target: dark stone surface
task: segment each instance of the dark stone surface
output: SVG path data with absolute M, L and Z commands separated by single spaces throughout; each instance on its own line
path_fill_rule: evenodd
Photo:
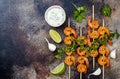
M 111 29 L 115 30 L 115 28 L 119 28 L 120 23 L 120 19 L 119 21 L 120 15 L 120 11 L 117 10 L 120 8 L 120 2 L 119 0 L 113 1 L 115 0 L 105 0 L 107 1 L 99 0 L 52 0 L 0 0 L 0 79 L 12 79 L 13 70 L 13 66 L 18 65 L 16 66 L 25 67 L 23 66 L 27 67 L 34 62 L 40 63 L 39 64 L 39 68 L 40 67 L 45 69 L 39 73 L 39 79 L 45 79 L 46 74 L 48 74 L 49 67 L 47 67 L 53 63 L 58 60 L 54 60 L 53 55 L 47 48 L 47 44 L 45 40 L 44 41 L 44 37 L 47 37 L 50 41 L 50 42 L 54 43 L 48 34 L 49 29 L 53 28 L 51 27 L 45 22 L 44 15 L 46 9 L 51 6 L 56 4 L 61 6 L 65 9 L 67 16 L 67 17 L 71 17 L 74 8 L 71 4 L 71 2 L 72 2 L 78 5 L 86 5 L 88 9 L 89 10 L 87 14 L 90 15 L 91 15 L 91 4 L 93 4 L 94 3 L 96 7 L 95 8 L 96 11 L 95 16 L 97 19 L 98 17 L 101 23 L 101 18 L 103 18 L 98 10 L 100 10 L 102 5 L 106 3 L 110 4 L 110 6 L 117 12 L 113 12 L 112 17 L 110 18 L 114 19 L 112 21 L 107 18 L 105 20 L 107 21 L 106 25 L 107 23 Z M 108 79 L 120 79 L 120 73 L 117 72 L 120 72 L 120 63 L 116 61 L 114 61 L 113 60 L 114 66 L 112 65 L 113 68 L 108 72 L 107 73 L 105 78 Z M 67 23 L 65 22 L 62 26 L 58 28 L 54 28 L 56 30 L 61 33 L 62 39 L 64 36 L 62 32 Z M 74 75 L 72 79 L 79 79 L 79 75 L 76 71 L 73 75 Z M 52 78 L 52 77 L 48 79 L 67 79 L 67 76 L 66 78 L 62 76 L 61 77 L 61 78 L 56 77 Z M 95 79 L 101 79 L 101 77 L 99 75 L 98 77 L 94 77 L 94 78 Z M 83 75 L 83 79 L 87 79 L 87 75 Z M 61 47 L 63 43 L 59 44 L 55 44 L 58 46 L 61 45 Z M 90 68 L 88 72 L 92 72 L 92 70 Z M 26 79 L 24 78 L 18 78 L 21 79 Z M 17 77 L 14 79 L 18 79 Z M 59 60 L 57 63 L 60 62 Z M 117 55 L 120 56 L 120 54 Z M 118 59 L 117 59 L 118 61 L 120 60 Z M 119 16 L 114 16 L 117 15 Z M 117 30 L 120 31 L 119 29 Z M 115 65 L 116 64 L 117 62 L 117 65 Z M 91 78 L 92 79 L 93 79 L 93 77 Z

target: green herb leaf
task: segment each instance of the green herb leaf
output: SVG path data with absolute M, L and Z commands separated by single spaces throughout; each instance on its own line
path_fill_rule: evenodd
M 110 17 L 111 15 L 111 9 L 109 5 L 104 5 L 102 8 L 101 12 L 103 16 L 104 15 Z
M 117 40 L 120 36 L 120 35 L 117 30 L 117 28 L 115 34 L 116 34 L 116 38 Z
M 101 40 L 99 39 L 100 44 L 102 45 L 106 45 L 107 41 L 108 43 L 109 38 L 107 34 L 105 34 L 103 38 Z
M 61 59 L 63 54 L 64 54 L 64 48 L 58 48 L 57 51 L 57 55 L 56 53 L 55 58 L 60 59 Z
M 98 41 L 97 39 L 92 42 L 92 47 L 90 47 L 94 50 L 97 50 L 100 45 L 99 43 L 99 39 Z
M 91 47 L 87 46 L 86 48 L 89 53 L 91 53 L 92 49 Z
M 109 39 L 112 40 L 115 36 L 115 32 L 114 32 L 110 30 L 110 34 Z
M 55 58 L 60 59 L 63 57 L 59 54 L 57 54 L 56 53 Z
M 76 20 L 78 22 L 83 22 L 81 21 L 85 18 L 85 14 L 87 10 L 86 6 L 77 7 L 79 6 L 77 6 L 73 3 L 72 3 L 76 10 L 73 12 L 73 16 L 74 20 Z
M 76 49 L 78 45 L 75 43 L 75 41 L 73 41 L 73 43 L 71 45 L 67 45 L 65 48 L 65 52 L 72 52 L 70 51 L 74 52 Z
M 110 30 L 110 34 L 109 39 L 112 40 L 115 36 L 117 40 L 120 36 L 120 35 L 117 30 L 117 28 L 115 32 L 114 32 Z

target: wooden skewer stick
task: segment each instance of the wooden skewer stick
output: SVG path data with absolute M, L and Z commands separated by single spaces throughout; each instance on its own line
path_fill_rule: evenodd
M 82 26 L 80 29 L 80 36 L 82 36 Z
M 103 20 L 103 28 L 105 26 L 104 19 Z
M 104 79 L 104 69 L 105 71 L 104 66 L 103 64 L 103 70 L 102 68 L 103 74 L 102 75 L 102 79 Z M 103 20 L 103 28 L 105 26 L 104 19 Z M 103 56 L 104 56 L 104 55 L 103 54 Z
M 70 76 L 71 72 L 71 66 L 69 66 L 69 79 L 70 79 L 70 78 L 71 74 Z
M 68 27 L 70 27 L 70 18 L 68 18 Z
M 82 79 L 82 73 L 80 73 L 80 79 Z
M 94 20 L 94 5 L 92 5 L 92 20 Z M 93 69 L 95 69 L 95 57 L 93 57 Z M 93 31 L 94 33 L 94 28 Z M 94 39 L 93 40 L 94 42 Z
M 80 36 L 82 36 L 82 26 L 80 29 Z M 82 73 L 80 73 L 80 79 L 82 79 Z
M 104 79 L 104 66 L 103 64 L 103 71 L 102 69 L 103 72 L 102 78 L 103 77 L 102 79 Z
M 92 5 L 92 20 L 94 20 L 94 5 Z
M 102 79 L 104 79 L 104 66 L 103 64 L 102 75 Z M 104 56 L 104 55 L 103 54 L 103 56 Z
M 69 74 L 68 78 L 70 79 L 71 75 L 71 66 L 69 66 Z M 68 27 L 70 27 L 70 18 L 68 18 Z
M 95 57 L 93 57 L 93 71 L 95 68 Z

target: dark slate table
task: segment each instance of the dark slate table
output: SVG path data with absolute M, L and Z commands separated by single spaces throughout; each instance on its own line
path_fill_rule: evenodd
M 91 5 L 95 3 L 95 16 L 101 23 L 101 19 L 104 17 L 100 15 L 99 9 L 100 10 L 102 5 L 107 3 L 108 4 L 112 7 L 112 12 L 113 10 L 112 17 L 111 15 L 112 20 L 109 18 L 105 18 L 106 23 L 110 28 L 110 29 L 114 30 L 118 28 L 119 33 L 120 32 L 119 28 L 120 22 L 120 9 L 119 11 L 120 6 L 120 2 L 119 0 L 113 1 L 115 0 L 104 0 L 106 1 L 100 0 L 0 0 L 0 79 L 13 79 L 11 78 L 18 79 L 37 79 L 67 79 L 67 74 L 68 76 L 67 70 L 65 74 L 66 75 L 58 76 L 54 76 L 51 74 L 49 74 L 49 69 L 51 69 L 54 67 L 63 60 L 57 60 L 53 57 L 55 53 L 51 53 L 47 48 L 47 44 L 45 40 L 44 41 L 44 37 L 47 37 L 50 41 L 58 46 L 63 46 L 63 43 L 57 44 L 51 39 L 48 33 L 49 29 L 54 29 L 58 31 L 61 35 L 63 39 L 65 37 L 64 36 L 62 32 L 64 27 L 68 24 L 67 23 L 66 21 L 61 27 L 57 28 L 53 28 L 48 25 L 45 20 L 44 17 L 45 10 L 49 7 L 53 5 L 59 5 L 63 7 L 64 8 L 67 15 L 67 19 L 69 16 L 72 20 L 72 24 L 74 21 L 71 16 L 72 16 L 72 12 L 74 11 L 74 8 L 71 3 L 72 2 L 80 6 L 82 5 L 86 5 L 88 9 L 88 11 L 87 15 L 91 15 Z M 106 70 L 105 79 L 120 79 L 120 61 L 119 63 L 120 57 L 116 58 L 118 59 L 112 60 L 111 58 L 111 68 L 108 72 Z M 120 56 L 119 50 L 120 42 L 119 40 L 113 42 L 115 42 L 114 48 L 115 47 L 117 47 L 117 56 Z M 79 75 L 76 71 L 75 73 L 73 67 L 72 78 L 73 79 L 79 79 Z M 31 74 L 35 76 L 35 77 L 32 76 L 31 78 L 22 73 L 30 74 L 28 73 L 32 71 L 31 69 L 28 69 L 32 67 L 35 70 L 33 70 L 35 74 Z M 87 79 L 88 74 L 93 71 L 90 67 L 86 75 L 83 75 L 83 79 Z M 101 75 L 96 77 L 92 77 L 91 79 L 101 79 Z M 84 20 L 84 23 L 79 24 L 80 26 L 84 25 L 85 27 L 86 23 L 86 20 Z M 21 75 L 18 76 L 17 73 Z

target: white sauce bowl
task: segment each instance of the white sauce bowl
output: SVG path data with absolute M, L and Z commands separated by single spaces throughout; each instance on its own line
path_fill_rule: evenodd
M 66 14 L 64 10 L 61 6 L 57 5 L 54 5 L 50 7 L 46 10 L 45 15 L 45 19 L 48 24 L 53 27 L 59 27 L 60 26 L 65 22 L 66 18 Z

